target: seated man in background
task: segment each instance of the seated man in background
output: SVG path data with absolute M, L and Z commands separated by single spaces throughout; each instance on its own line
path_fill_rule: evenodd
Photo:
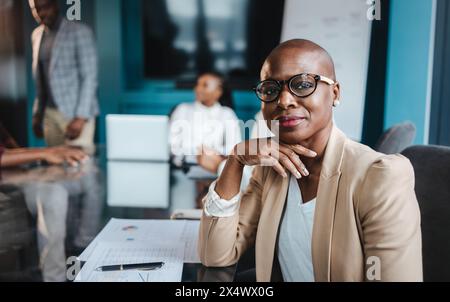
M 44 281 L 49 282 L 62 282 L 66 281 L 65 253 L 66 219 L 68 204 L 68 192 L 62 185 L 54 183 L 38 182 L 31 182 L 21 186 L 24 194 L 28 209 L 37 221 L 37 231 L 40 260 L 40 267 L 42 271 Z M 66 147 L 40 148 L 33 149 L 29 148 L 20 148 L 14 139 L 3 127 L 0 121 L 0 178 L 1 176 L 1 168 L 6 167 L 13 167 L 40 161 L 44 161 L 50 164 L 60 165 L 66 163 L 75 166 L 84 161 L 88 158 L 83 151 Z

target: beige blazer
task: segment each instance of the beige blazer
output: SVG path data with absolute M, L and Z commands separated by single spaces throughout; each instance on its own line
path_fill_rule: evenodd
M 366 281 L 370 280 L 391 281 L 423 281 L 420 217 L 420 213 L 414 190 L 414 172 L 409 160 L 400 155 L 386 155 L 378 153 L 368 147 L 347 139 L 339 129 L 334 127 L 325 154 L 318 189 L 312 239 L 312 258 L 315 280 L 320 282 L 337 281 Z M 241 198 L 239 213 L 229 218 L 202 217 L 199 240 L 199 252 L 202 263 L 210 267 L 221 267 L 233 265 L 248 248 L 255 245 L 256 269 L 257 280 L 264 282 L 282 280 L 276 253 L 279 228 L 283 215 L 289 182 L 289 178 L 284 179 L 269 167 L 257 167 L 246 191 Z

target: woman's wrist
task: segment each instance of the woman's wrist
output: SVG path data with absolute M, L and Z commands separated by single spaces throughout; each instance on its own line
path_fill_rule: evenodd
M 240 160 L 239 155 L 239 151 L 241 148 L 241 144 L 237 144 L 232 150 L 231 154 L 229 155 L 228 159 L 234 161 L 234 163 L 239 165 L 242 169 L 245 167 L 245 163 Z
M 245 166 L 245 164 L 240 161 L 238 156 L 234 155 L 230 155 L 228 158 L 227 163 L 228 161 L 230 165 L 237 168 L 241 170 L 243 170 Z
M 244 168 L 244 165 L 237 160 L 234 156 L 230 156 L 227 161 L 224 169 L 218 179 L 216 185 L 215 191 L 222 199 L 229 200 L 238 194 L 240 190 L 241 181 Z

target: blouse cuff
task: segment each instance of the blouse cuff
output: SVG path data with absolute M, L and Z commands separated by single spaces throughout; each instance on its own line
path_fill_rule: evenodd
M 215 190 L 216 181 L 211 184 L 208 194 L 205 198 L 204 208 L 204 212 L 207 217 L 216 217 L 221 218 L 232 217 L 238 212 L 239 208 L 239 202 L 241 193 L 240 192 L 235 196 L 229 200 L 222 199 Z

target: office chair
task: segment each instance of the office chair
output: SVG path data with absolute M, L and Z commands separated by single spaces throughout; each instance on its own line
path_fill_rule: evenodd
M 374 149 L 379 152 L 387 154 L 396 154 L 401 152 L 412 144 L 416 135 L 416 130 L 415 125 L 409 122 L 404 123 L 395 125 L 382 134 L 375 146 Z
M 421 213 L 421 219 L 423 254 L 423 263 L 424 281 L 428 282 L 439 281 L 450 282 L 450 182 L 450 148 L 435 146 L 412 146 L 401 153 L 410 160 L 414 168 L 415 174 L 416 185 L 415 189 Z

